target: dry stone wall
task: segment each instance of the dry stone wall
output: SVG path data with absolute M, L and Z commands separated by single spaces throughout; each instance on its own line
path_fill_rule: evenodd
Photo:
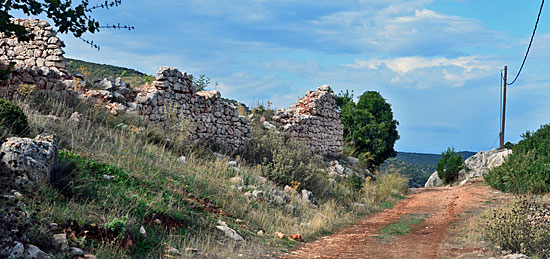
M 56 35 L 57 34 L 49 24 L 48 22 L 36 19 L 14 19 L 16 24 L 25 26 L 30 33 L 34 34 L 34 39 L 27 42 L 21 42 L 15 36 L 7 37 L 0 32 L 0 69 L 6 70 L 12 61 L 15 65 L 12 70 L 8 83 L 3 83 L 3 90 L 14 91 L 21 84 L 27 84 L 34 85 L 40 89 L 65 89 L 65 79 L 70 78 L 66 68 L 66 61 L 63 56 L 64 52 L 62 49 L 65 45 Z
M 343 125 L 340 120 L 338 110 L 336 104 L 336 97 L 329 86 L 325 85 L 318 87 L 317 91 L 308 91 L 305 96 L 299 99 L 296 105 L 291 106 L 289 110 L 278 110 L 273 118 L 279 130 L 289 134 L 289 135 L 311 147 L 315 153 L 327 157 L 341 157 L 343 150 Z
M 210 140 L 234 152 L 239 151 L 250 138 L 251 134 L 248 126 L 248 122 L 244 117 L 240 117 L 236 107 L 222 100 L 220 92 L 214 90 L 209 92 L 203 91 L 197 92 L 192 82 L 192 75 L 179 71 L 175 68 L 161 67 L 157 74 L 156 80 L 149 87 L 145 87 L 137 96 L 135 102 L 140 114 L 147 117 L 151 121 L 163 127 L 186 130 L 191 130 L 193 138 L 197 140 Z

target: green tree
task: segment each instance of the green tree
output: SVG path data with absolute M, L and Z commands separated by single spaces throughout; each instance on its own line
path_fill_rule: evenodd
M 453 147 L 449 147 L 446 151 L 442 152 L 442 158 L 438 163 L 436 169 L 438 173 L 439 178 L 443 180 L 444 183 L 449 184 L 457 181 L 459 175 L 459 171 L 464 167 L 464 161 L 462 156 L 458 151 L 457 153 Z
M 193 84 L 194 84 L 197 91 L 203 91 L 207 88 L 211 81 L 210 80 L 207 76 L 203 74 L 193 80 Z
M 344 126 L 344 139 L 347 145 L 353 145 L 355 155 L 368 162 L 370 167 L 376 167 L 383 163 L 387 158 L 394 157 L 397 153 L 394 149 L 394 144 L 400 138 L 397 129 L 398 121 L 393 118 L 393 113 L 391 107 L 381 95 L 375 91 L 367 91 L 360 96 L 357 104 L 353 102 L 353 95 L 346 91 L 340 94 L 341 101 L 338 102 L 343 106 L 340 107 L 341 119 Z
M 91 16 L 92 12 L 97 9 L 106 9 L 121 5 L 121 0 L 106 1 L 98 5 L 90 5 L 89 0 L 81 0 L 79 4 L 73 4 L 71 0 L 0 0 L 0 31 L 7 36 L 15 36 L 22 41 L 28 41 L 34 37 L 25 27 L 14 23 L 12 19 L 14 18 L 11 13 L 15 11 L 20 11 L 29 16 L 44 15 L 53 21 L 53 25 L 57 27 L 57 31 L 61 33 L 71 33 L 77 38 L 81 38 L 82 35 L 87 32 L 93 33 L 97 32 L 102 28 L 114 28 L 131 30 L 134 27 L 125 25 L 109 25 L 101 26 L 100 23 Z M 83 39 L 86 42 L 99 50 L 99 46 Z

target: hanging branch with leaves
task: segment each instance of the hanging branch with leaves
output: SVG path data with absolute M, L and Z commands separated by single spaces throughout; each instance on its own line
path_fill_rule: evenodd
M 103 3 L 95 5 L 91 5 L 89 0 L 82 0 L 76 5 L 70 0 L 0 0 L 0 30 L 6 37 L 15 36 L 21 41 L 26 41 L 31 40 L 34 36 L 23 26 L 14 23 L 11 13 L 18 10 L 29 16 L 45 15 L 52 20 L 54 25 L 59 33 L 71 33 L 75 37 L 81 39 L 91 46 L 99 50 L 99 46 L 93 42 L 82 38 L 83 34 L 88 32 L 93 34 L 104 28 L 107 29 L 124 29 L 133 30 L 134 26 L 117 24 L 115 25 L 102 25 L 91 16 L 92 12 L 97 9 L 108 9 L 119 6 L 122 0 L 106 1 Z

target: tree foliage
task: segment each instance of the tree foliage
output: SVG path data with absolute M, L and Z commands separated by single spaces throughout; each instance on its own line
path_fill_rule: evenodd
M 15 11 L 20 11 L 29 16 L 44 15 L 51 19 L 58 32 L 63 33 L 72 33 L 76 38 L 80 38 L 85 32 L 93 33 L 97 32 L 102 28 L 135 29 L 131 26 L 123 25 L 109 25 L 101 26 L 99 22 L 90 15 L 96 9 L 107 9 L 121 5 L 121 0 L 106 1 L 98 5 L 91 5 L 88 0 L 82 0 L 77 4 L 73 4 L 72 0 L 0 0 L 0 32 L 2 32 L 7 36 L 15 36 L 21 41 L 27 41 L 35 37 L 25 27 L 14 23 L 12 19 L 14 18 L 11 13 Z M 99 46 L 83 39 L 87 43 L 99 49 Z
M 446 151 L 442 152 L 442 158 L 438 163 L 436 169 L 438 173 L 439 178 L 443 180 L 443 182 L 449 184 L 457 181 L 459 172 L 464 166 L 464 161 L 460 153 L 455 151 L 455 149 L 450 147 Z
M 397 129 L 398 121 L 394 119 L 391 107 L 379 93 L 375 91 L 367 91 L 360 96 L 357 105 L 353 100 L 353 93 L 345 92 L 341 92 L 337 99 L 337 103 L 340 107 L 341 120 L 344 126 L 344 139 L 347 144 L 353 146 L 355 155 L 361 159 L 368 162 L 371 166 L 378 166 L 384 162 L 387 158 L 394 157 L 397 153 L 394 149 L 394 144 L 400 138 Z

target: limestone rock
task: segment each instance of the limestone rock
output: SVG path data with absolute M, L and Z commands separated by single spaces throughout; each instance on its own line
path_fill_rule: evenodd
M 67 252 L 69 248 L 66 234 L 57 234 L 53 236 L 52 242 L 52 246 L 57 250 L 63 252 Z
M 24 250 L 24 246 L 23 244 L 19 242 L 15 242 L 14 246 L 10 249 L 9 253 L 9 257 L 12 258 L 20 258 L 23 256 Z
M 239 241 L 244 241 L 244 238 L 238 234 L 235 230 L 228 227 L 224 221 L 220 220 L 218 220 L 218 224 L 219 224 L 216 228 L 223 232 L 227 237 L 235 241 L 241 242 Z
M 510 254 L 512 255 L 507 255 L 502 258 L 504 259 L 527 259 L 531 258 L 527 256 L 522 254 Z
M 34 139 L 13 137 L 8 139 L 0 147 L 0 154 L 4 154 L 0 158 L 0 167 L 5 167 L 14 177 L 14 181 L 29 187 L 45 184 L 49 181 L 51 172 L 56 164 L 57 156 L 57 138 L 51 135 L 41 134 Z
M 433 187 L 437 187 L 441 185 L 443 182 L 439 177 L 437 171 L 431 175 L 425 184 L 425 188 Z
M 301 193 L 302 195 L 302 200 L 309 203 L 313 203 L 313 193 L 310 191 L 304 189 L 304 191 L 303 189 Z
M 28 245 L 28 246 L 24 253 L 24 258 L 35 259 L 50 259 L 51 257 L 47 254 L 37 247 L 33 245 Z
M 235 185 L 240 186 L 244 184 L 243 178 L 239 176 L 236 176 L 229 179 L 229 181 L 230 183 Z
M 469 158 L 465 160 L 464 164 L 466 168 L 459 172 L 459 181 L 475 177 L 481 177 L 485 175 L 489 170 L 499 166 L 504 162 L 506 157 L 512 153 L 512 150 L 508 149 L 492 149 L 494 150 L 480 152 Z
M 276 126 L 272 124 L 267 121 L 264 121 L 262 125 L 265 129 L 270 130 L 275 130 L 276 128 Z
M 74 257 L 78 257 L 86 255 L 85 254 L 85 253 L 82 249 L 75 247 L 70 247 L 69 250 L 68 254 Z
M 186 163 L 186 157 L 184 156 L 180 156 L 177 160 L 177 162 L 183 165 L 187 164 Z

